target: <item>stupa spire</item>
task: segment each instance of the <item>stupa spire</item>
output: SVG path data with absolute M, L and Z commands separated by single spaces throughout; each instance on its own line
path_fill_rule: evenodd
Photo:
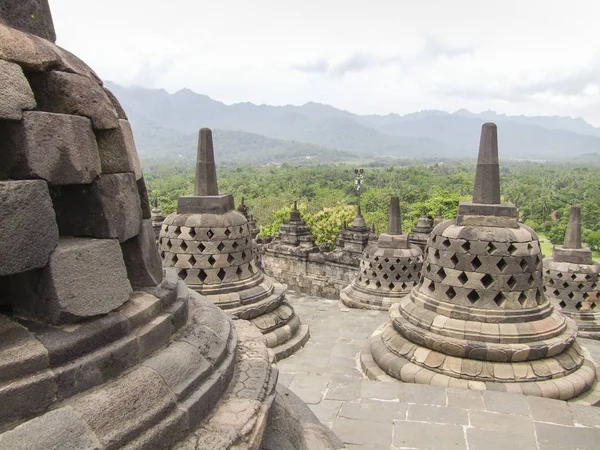
M 402 234 L 402 224 L 400 211 L 399 204 L 399 198 L 395 196 L 390 198 L 390 208 L 388 220 L 388 225 L 387 234 L 392 235 L 398 235 Z
M 195 186 L 195 196 L 211 196 L 218 195 L 218 189 L 214 156 L 212 133 L 210 129 L 206 128 L 202 128 L 199 132 L 199 139 L 197 155 Z
M 498 149 L 497 126 L 493 123 L 485 123 L 482 127 L 479 151 L 475 179 L 473 199 L 473 203 L 488 204 L 500 204 L 499 166 L 498 157 Z
M 572 206 L 568 223 L 564 242 L 563 247 L 573 249 L 578 249 L 582 248 L 581 235 L 581 214 L 579 206 Z

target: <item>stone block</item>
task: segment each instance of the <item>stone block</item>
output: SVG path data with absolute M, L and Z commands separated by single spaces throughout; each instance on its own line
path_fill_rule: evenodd
M 190 214 L 201 213 L 222 214 L 235 209 L 233 196 L 229 194 L 218 194 L 220 195 L 206 196 L 183 196 L 178 198 L 177 213 L 180 214 Z
M 42 39 L 9 27 L 3 24 L 0 19 L 0 59 L 13 62 L 18 64 L 24 68 L 36 71 L 47 70 L 58 65 L 60 60 L 59 56 L 53 51 L 51 43 Z
M 130 124 L 127 120 L 119 120 L 119 127 L 106 130 L 98 130 L 96 134 L 98 143 L 102 168 L 102 173 L 107 174 L 111 173 L 134 172 L 138 181 L 142 176 L 141 165 L 137 154 Z
M 102 175 L 89 185 L 53 187 L 52 194 L 60 235 L 83 237 L 110 238 L 118 238 L 121 243 L 139 234 L 142 214 L 134 173 L 121 173 L 117 174 Z
M 16 64 L 0 60 L 0 119 L 15 120 L 20 120 L 22 117 L 22 110 L 27 110 L 35 108 L 36 102 L 28 82 L 20 66 Z
M 133 238 L 121 244 L 124 259 L 127 270 L 128 277 L 134 289 L 143 287 L 156 286 L 162 281 L 162 263 L 157 249 L 152 226 L 151 219 L 142 220 L 142 225 L 139 234 Z
M 3 237 L 0 241 L 0 276 L 14 274 L 44 267 L 48 261 L 50 253 L 56 246 L 58 242 L 58 230 L 47 185 L 44 181 L 39 180 L 33 181 L 14 181 L 0 182 L 0 233 Z
M 34 111 L 23 113 L 23 119 L 19 122 L 0 122 L 0 139 L 5 145 L 0 157 L 0 178 L 24 179 L 41 178 L 52 184 L 60 185 L 67 184 L 83 184 L 90 183 L 100 174 L 100 160 L 97 146 L 90 120 L 84 117 Z
M 36 286 L 31 286 L 31 290 L 13 298 L 13 310 L 55 324 L 69 323 L 110 312 L 124 303 L 129 299 L 131 292 L 121 250 L 116 240 L 108 240 L 69 238 L 61 238 L 47 265 L 41 272 Z
M 43 111 L 79 115 L 90 118 L 94 129 L 110 129 L 119 127 L 118 116 L 110 100 L 100 85 L 95 81 L 85 76 L 66 72 L 52 71 L 48 72 L 29 74 L 29 80 L 37 101 L 39 109 Z
M 143 176 L 137 180 L 137 188 L 140 201 L 140 206 L 142 213 L 142 219 L 151 219 L 152 217 L 151 209 L 150 204 L 148 197 L 147 190 Z
M 119 119 L 129 120 L 126 113 L 120 104 L 118 100 L 114 94 L 108 89 L 104 86 L 104 90 L 106 94 L 110 100 L 118 115 Z
M 22 31 L 36 35 L 42 38 L 53 42 L 56 40 L 56 36 L 50 8 L 47 0 L 20 0 L 16 2 L 12 1 L 6 1 L 0 2 L 0 22 Z

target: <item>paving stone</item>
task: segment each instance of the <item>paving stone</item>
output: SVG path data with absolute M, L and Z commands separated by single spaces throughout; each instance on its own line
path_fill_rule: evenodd
M 447 398 L 447 403 L 449 407 L 452 407 L 470 410 L 484 410 L 485 406 L 481 392 L 473 390 L 469 390 L 452 388 L 448 388 L 446 392 Z
M 368 421 L 359 421 L 343 418 L 336 418 L 333 423 L 332 431 L 346 444 L 369 445 L 378 448 L 388 448 L 392 442 L 392 424 Z
M 366 380 L 363 379 L 361 382 L 360 398 L 367 398 L 385 400 L 398 400 L 398 387 L 397 383 L 386 383 L 378 381 Z
M 544 423 L 536 423 L 535 427 L 540 450 L 578 449 L 579 450 L 597 450 L 600 446 L 600 430 L 591 428 L 580 428 L 563 426 Z
M 316 404 L 308 404 L 309 407 L 321 422 L 329 424 L 330 427 L 337 416 L 338 417 L 339 412 L 343 403 L 342 401 L 330 400 L 325 399 L 320 402 Z
M 472 428 L 467 429 L 467 437 L 468 445 L 470 450 L 483 450 L 500 449 L 523 450 L 529 450 L 537 448 L 537 443 L 534 434 L 517 434 L 506 432 L 502 432 Z
M 469 422 L 467 412 L 463 410 L 449 407 L 414 404 L 415 405 L 409 405 L 407 420 L 412 421 L 435 423 L 462 425 L 468 425 Z
M 334 400 L 351 401 L 356 399 L 359 397 L 361 388 L 361 380 L 350 378 L 340 380 L 333 380 L 328 387 L 325 397 L 327 399 Z
M 529 396 L 527 399 L 531 413 L 531 417 L 537 422 L 544 422 L 567 425 L 573 425 L 573 418 L 571 410 L 566 402 L 538 397 Z
M 36 104 L 33 93 L 26 78 L 20 66 L 10 62 L 0 60 L 0 119 L 15 120 L 20 120 L 22 117 L 22 111 L 35 108 Z
M 522 395 L 508 393 L 488 390 L 481 392 L 485 406 L 488 411 L 520 415 L 529 416 L 530 412 L 526 401 L 526 397 Z
M 406 383 L 400 383 L 402 384 L 397 384 L 399 393 L 397 398 L 403 403 L 410 403 L 445 406 L 446 404 L 446 393 L 444 387 Z
M 449 449 L 458 450 L 467 448 L 462 426 L 442 424 L 432 424 L 413 422 L 394 422 L 394 436 L 393 445 L 396 447 L 426 449 Z
M 296 374 L 296 375 L 290 384 L 290 389 L 303 400 L 306 404 L 315 404 L 320 402 L 330 381 L 329 377 L 324 375 L 308 374 L 307 375 L 301 374 Z
M 476 428 L 484 429 L 494 431 L 524 434 L 533 434 L 534 430 L 534 423 L 530 418 L 517 415 L 513 415 L 480 411 L 469 411 L 470 425 Z
M 3 256 L 0 260 L 0 276 L 15 274 L 43 267 L 47 264 L 50 254 L 58 244 L 58 230 L 47 185 L 44 181 L 39 180 L 33 181 L 14 181 L 0 182 L 0 235 L 6 237 L 0 240 L 0 252 Z
M 279 365 L 280 369 L 278 380 L 278 384 L 280 384 L 288 388 L 295 374 L 294 373 L 282 372 L 281 369 L 281 365 L 280 367 Z
M 339 416 L 349 419 L 354 419 L 360 421 L 371 421 L 376 422 L 391 423 L 396 420 L 406 420 L 408 405 L 392 401 L 382 401 L 370 399 L 362 399 L 358 402 L 344 402 L 339 414 Z
M 583 405 L 569 404 L 572 414 L 574 423 L 577 425 L 581 425 L 589 427 L 595 427 L 600 428 L 600 408 L 598 407 L 585 406 Z

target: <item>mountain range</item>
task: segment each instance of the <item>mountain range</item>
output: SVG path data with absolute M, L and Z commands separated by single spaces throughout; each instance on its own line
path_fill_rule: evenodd
M 228 105 L 187 89 L 171 94 L 164 90 L 121 86 L 107 81 L 107 86 L 117 97 L 127 113 L 132 124 L 138 150 L 142 158 L 194 158 L 198 128 L 205 127 L 213 128 L 216 162 L 259 163 L 291 161 L 297 163 L 344 161 L 360 158 L 388 157 L 395 158 L 473 158 L 477 151 L 481 126 L 484 122 L 493 121 L 498 124 L 501 157 L 506 159 L 561 160 L 587 157 L 600 152 L 600 130 L 580 118 L 553 116 L 510 116 L 488 111 L 476 114 L 463 109 L 452 113 L 430 110 L 404 115 L 359 115 L 327 105 L 311 102 L 301 106 L 275 106 L 240 103 Z

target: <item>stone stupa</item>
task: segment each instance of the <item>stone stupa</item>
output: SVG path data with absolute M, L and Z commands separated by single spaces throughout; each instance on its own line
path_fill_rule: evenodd
M 573 399 L 595 403 L 600 400 L 595 389 L 595 366 L 584 354 L 576 339 L 578 326 L 555 309 L 543 293 L 542 257 L 537 236 L 531 228 L 518 222 L 515 208 L 512 204 L 500 203 L 499 174 L 496 124 L 483 124 L 475 181 L 473 202 L 460 202 L 457 218 L 440 223 L 432 232 L 427 244 L 421 282 L 404 298 L 390 309 L 390 321 L 372 335 L 369 349 L 362 353 L 362 364 L 371 378 L 389 379 L 393 377 L 403 382 L 429 384 L 480 390 L 491 389 L 566 400 Z
M 308 326 L 300 324 L 300 319 L 285 299 L 285 286 L 265 275 L 256 265 L 253 249 L 253 241 L 246 217 L 234 208 L 232 195 L 218 193 L 211 129 L 204 128 L 200 130 L 194 195 L 179 197 L 177 211 L 164 219 L 160 237 L 160 248 L 164 265 L 175 267 L 179 276 L 191 288 L 209 299 L 236 319 L 250 320 L 266 337 L 268 346 L 274 350 L 277 359 L 285 358 L 304 345 L 309 336 Z
M 350 284 L 340 292 L 340 298 L 346 306 L 354 308 L 374 309 L 387 311 L 391 306 L 409 293 L 419 279 L 423 261 L 423 253 L 418 246 L 409 244 L 407 235 L 402 233 L 402 225 L 398 197 L 391 197 L 387 232 L 380 235 L 377 243 L 369 245 L 365 250 L 361 259 L 358 274 Z
M 423 207 L 419 218 L 417 224 L 409 234 L 408 238 L 410 243 L 417 245 L 424 251 L 430 234 L 433 228 L 431 219 L 427 216 L 426 212 L 425 207 Z
M 350 227 L 344 227 L 341 231 L 335 242 L 337 249 L 354 254 L 361 254 L 369 243 L 369 238 L 372 239 L 370 230 L 367 226 L 361 212 L 360 203 L 357 208 L 357 214 Z
M 544 278 L 546 295 L 552 302 L 555 308 L 577 323 L 579 336 L 596 339 L 600 339 L 600 289 L 598 276 L 600 272 L 600 264 L 593 262 L 590 248 L 582 247 L 581 238 L 581 214 L 579 206 L 572 206 L 567 229 L 564 244 L 554 246 L 552 257 L 544 259 Z

